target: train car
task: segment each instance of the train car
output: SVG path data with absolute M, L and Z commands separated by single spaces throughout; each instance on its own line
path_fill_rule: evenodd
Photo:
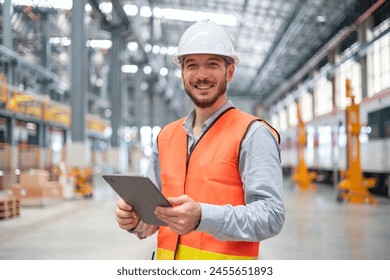
M 367 177 L 372 177 L 376 178 L 376 186 L 370 190 L 374 193 L 390 197 L 390 190 L 389 186 L 390 176 L 390 88 L 370 98 L 366 98 L 360 104 L 360 121 L 361 125 L 360 140 L 361 165 L 363 173 Z M 317 173 L 316 180 L 333 184 L 337 184 L 340 179 L 340 171 L 345 170 L 347 166 L 347 139 L 345 125 L 345 110 L 333 110 L 331 113 L 317 117 L 305 123 L 307 136 L 307 144 L 305 150 L 305 157 L 306 163 L 309 169 Z M 282 164 L 285 174 L 289 175 L 297 163 L 298 156 L 297 151 L 297 127 L 292 127 L 281 133 Z

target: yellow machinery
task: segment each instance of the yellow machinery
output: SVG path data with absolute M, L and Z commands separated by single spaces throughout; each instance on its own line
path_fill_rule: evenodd
M 18 113 L 31 116 L 45 121 L 57 123 L 65 126 L 70 127 L 71 123 L 71 108 L 67 105 L 61 104 L 50 100 L 49 96 L 44 97 L 28 93 L 11 88 L 7 83 L 7 77 L 0 73 L 0 102 L 3 108 L 4 104 L 7 110 Z
M 51 101 L 49 96 L 45 96 L 44 103 L 43 120 L 53 122 L 64 125 L 68 127 L 71 125 L 71 110 L 68 106 L 61 104 L 57 104 L 52 101 Z
M 374 178 L 364 178 L 361 171 L 360 152 L 360 142 L 359 138 L 361 125 L 360 127 L 359 105 L 354 102 L 355 96 L 351 93 L 350 82 L 347 78 L 346 83 L 346 97 L 351 100 L 351 104 L 346 109 L 346 123 L 347 145 L 347 169 L 340 174 L 344 178 L 339 182 L 340 198 L 353 203 L 364 203 L 368 201 L 371 204 L 376 204 L 376 200 L 368 190 L 370 188 L 374 186 L 376 182 Z
M 8 100 L 8 94 L 7 81 L 7 77 L 4 75 L 0 73 L 0 83 L 1 81 L 0 88 L 0 103 L 4 103 L 6 104 Z
M 8 101 L 6 105 L 6 109 L 16 112 L 33 116 L 37 118 L 41 118 L 43 110 L 42 109 L 42 103 L 37 97 L 30 95 L 21 93 L 14 91 L 12 97 L 13 98 L 8 99 Z
M 312 182 L 316 176 L 316 172 L 309 172 L 305 161 L 304 150 L 305 149 L 307 140 L 306 135 L 305 125 L 302 119 L 299 103 L 297 107 L 298 125 L 297 124 L 298 136 L 297 146 L 298 154 L 298 163 L 296 167 L 292 176 L 292 181 L 296 183 L 298 187 L 302 190 L 316 190 L 317 188 Z
M 93 194 L 93 189 L 90 184 L 92 173 L 93 173 L 91 168 L 82 168 L 76 167 L 71 169 L 70 176 L 73 176 L 75 179 L 75 194 L 83 196 L 85 198 L 92 198 Z

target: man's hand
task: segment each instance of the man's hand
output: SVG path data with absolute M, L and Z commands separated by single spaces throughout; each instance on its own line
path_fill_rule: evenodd
M 135 228 L 140 220 L 138 216 L 133 210 L 132 206 L 128 204 L 122 199 L 120 199 L 117 203 L 116 212 L 115 210 L 116 219 L 119 225 L 119 227 L 125 230 L 130 230 Z
M 177 197 L 171 197 L 167 198 L 173 207 L 156 207 L 155 213 L 158 218 L 166 223 L 172 230 L 180 235 L 183 235 L 193 231 L 198 224 L 198 222 L 201 216 L 201 209 L 200 204 L 195 201 L 190 197 L 186 195 L 184 195 Z

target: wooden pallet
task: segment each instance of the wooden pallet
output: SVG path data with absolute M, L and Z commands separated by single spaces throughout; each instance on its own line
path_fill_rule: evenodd
M 1 197 L 0 200 L 0 220 L 3 219 L 7 219 L 15 216 L 19 216 L 20 214 L 20 199 L 16 197 Z

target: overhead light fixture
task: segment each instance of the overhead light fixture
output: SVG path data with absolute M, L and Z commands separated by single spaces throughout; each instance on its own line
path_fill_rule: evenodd
M 97 49 L 110 49 L 112 45 L 112 41 L 110 40 L 89 40 L 86 42 L 86 46 L 89 47 Z
M 71 0 L 48 0 L 44 1 L 28 0 L 12 0 L 11 3 L 16 6 L 28 6 L 42 8 L 49 8 L 58 9 L 71 10 L 72 8 L 73 1 Z M 3 4 L 5 0 L 0 0 L 0 3 Z
M 140 9 L 140 16 L 145 17 L 151 17 L 152 15 L 157 18 L 163 18 L 171 20 L 176 20 L 196 22 L 205 19 L 207 19 L 218 24 L 229 26 L 233 26 L 237 25 L 237 18 L 233 15 L 215 13 L 207 12 L 203 12 L 187 10 L 180 9 L 162 8 L 157 7 L 152 9 L 148 6 L 141 6 Z M 125 13 L 129 16 L 134 16 L 138 14 L 138 9 L 136 5 L 127 4 L 123 6 Z
M 322 15 L 318 15 L 316 19 L 317 21 L 317 22 L 321 23 L 325 23 L 327 19 L 326 20 L 326 16 Z
M 160 74 L 161 76 L 165 76 L 168 75 L 169 70 L 165 67 L 162 67 L 160 70 Z
M 49 43 L 53 45 L 69 46 L 71 44 L 71 40 L 67 37 L 52 37 L 49 39 Z
M 146 65 L 145 67 L 144 65 L 143 72 L 147 75 L 148 75 L 152 73 L 152 67 L 148 65 Z
M 123 7 L 123 8 L 126 14 L 130 16 L 134 16 L 138 14 L 138 7 L 136 5 L 126 4 Z
M 178 9 L 164 8 L 153 8 L 153 15 L 157 18 L 163 18 L 173 20 L 189 21 L 196 22 L 200 20 L 207 19 L 215 23 L 228 26 L 233 26 L 237 25 L 237 18 L 233 15 L 221 14 L 217 13 L 203 12 L 187 10 Z
M 160 47 L 160 54 L 162 55 L 166 55 L 168 50 L 166 47 Z
M 92 11 L 92 7 L 88 2 L 85 6 L 85 12 L 91 12 Z
M 129 42 L 127 45 L 128 49 L 131 51 L 136 52 L 138 49 L 138 43 L 136 42 Z
M 168 49 L 167 54 L 171 56 L 172 55 L 176 54 L 177 52 L 177 47 L 169 46 Z
M 144 48 L 145 50 L 145 52 L 150 53 L 152 50 L 153 46 L 150 44 L 146 44 Z
M 140 15 L 143 17 L 150 17 L 152 16 L 152 12 L 150 7 L 148 6 L 142 6 L 140 9 Z
M 149 86 L 148 83 L 144 82 L 142 83 L 141 83 L 140 87 L 141 91 L 145 91 L 148 90 Z
M 99 4 L 99 8 L 102 12 L 106 14 L 110 14 L 112 11 L 112 3 L 108 2 L 104 2 Z
M 130 65 L 122 65 L 121 70 L 124 73 L 134 74 L 138 72 L 138 66 L 133 64 L 128 64 Z
M 159 45 L 155 45 L 152 47 L 152 51 L 154 54 L 158 54 L 160 51 L 160 46 Z

